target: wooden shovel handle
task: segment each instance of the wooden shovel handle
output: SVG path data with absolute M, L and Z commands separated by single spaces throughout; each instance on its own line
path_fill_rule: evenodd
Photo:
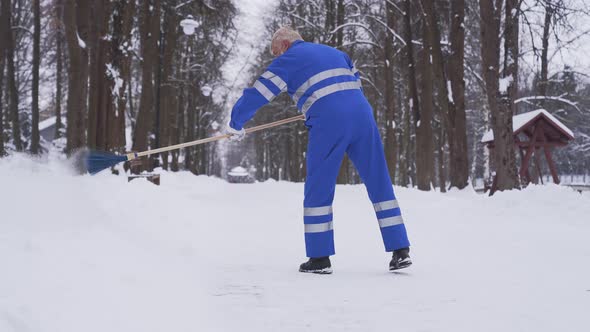
M 207 143 L 229 138 L 232 135 L 225 134 L 197 140 L 151 150 L 135 153 L 128 153 L 127 156 L 128 160 L 132 160 L 140 157 L 183 148 Z M 296 121 L 305 120 L 305 115 L 299 115 L 294 117 L 293 117 L 257 126 L 246 129 L 246 133 L 251 133 L 274 127 L 279 126 Z

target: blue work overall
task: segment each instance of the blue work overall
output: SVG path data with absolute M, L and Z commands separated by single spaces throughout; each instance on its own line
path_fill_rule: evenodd
M 362 91 L 359 73 L 348 56 L 344 53 L 328 46 L 300 41 L 295 41 L 285 53 L 276 58 L 251 88 L 247 88 L 232 110 L 230 126 L 239 131 L 246 122 L 251 119 L 257 110 L 285 90 L 293 99 L 300 111 L 306 115 L 306 125 L 309 130 L 304 206 L 304 227 L 307 258 L 335 255 L 332 205 L 338 173 L 345 154 L 349 155 L 366 187 L 377 217 L 386 252 L 410 246 L 400 209 L 393 190 L 378 128 L 375 122 L 372 109 Z

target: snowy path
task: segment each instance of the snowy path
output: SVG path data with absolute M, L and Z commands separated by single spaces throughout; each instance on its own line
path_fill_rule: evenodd
M 590 325 L 590 196 L 559 187 L 538 187 L 488 198 L 466 191 L 443 195 L 404 189 L 397 190 L 413 245 L 414 267 L 396 274 L 386 272 L 389 257 L 383 251 L 373 213 L 362 186 L 339 186 L 334 207 L 337 256 L 333 257 L 334 275 L 324 276 L 299 274 L 296 267 L 304 258 L 301 212 L 302 184 L 268 182 L 254 185 L 231 185 L 216 179 L 181 174 L 163 174 L 160 188 L 143 181 L 127 183 L 125 178 L 105 175 L 72 177 L 56 163 L 42 164 L 18 157 L 0 160 L 1 205 L 0 236 L 0 331 L 118 332 L 141 331 L 495 331 L 585 331 Z

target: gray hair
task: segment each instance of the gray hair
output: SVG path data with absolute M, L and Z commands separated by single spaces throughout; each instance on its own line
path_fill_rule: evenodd
M 273 34 L 271 41 L 271 49 L 275 41 L 281 41 L 285 40 L 290 42 L 291 43 L 297 40 L 303 40 L 302 36 L 295 30 L 289 26 L 284 26 L 280 28 Z

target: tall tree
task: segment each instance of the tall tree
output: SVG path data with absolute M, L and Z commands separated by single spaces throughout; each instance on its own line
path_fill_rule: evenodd
M 543 30 L 542 39 L 541 62 L 541 67 L 540 78 L 537 84 L 537 92 L 538 96 L 547 96 L 548 74 L 548 54 L 550 34 L 551 25 L 555 10 L 552 0 L 545 0 L 545 12 Z M 545 101 L 544 98 L 541 102 L 541 106 L 545 106 Z
M 90 61 L 90 84 L 88 130 L 88 147 L 97 148 L 104 150 L 114 150 L 121 151 L 124 140 L 124 104 L 118 98 L 124 99 L 126 83 L 125 79 L 122 75 L 123 64 L 122 53 L 127 51 L 125 42 L 129 40 L 129 31 L 131 23 L 129 16 L 129 1 L 122 1 L 112 2 L 107 0 L 93 1 L 93 10 L 94 14 L 91 23 L 89 43 L 91 52 Z
M 454 133 L 448 137 L 452 137 L 453 141 L 450 145 L 450 186 L 461 189 L 467 186 L 469 175 L 467 144 L 467 132 L 466 123 L 465 100 L 464 61 L 465 52 L 464 48 L 465 40 L 465 28 L 464 24 L 465 8 L 465 0 L 451 0 L 451 27 L 450 32 L 451 54 L 449 58 L 449 76 L 452 100 L 449 109 L 449 130 Z
M 414 127 L 417 127 L 420 120 L 420 114 L 421 110 L 418 92 L 414 54 L 414 47 L 411 17 L 412 19 L 412 8 L 410 0 L 404 0 L 404 15 L 405 31 L 406 55 L 408 66 L 407 77 L 409 88 L 408 101 L 409 109 L 406 115 L 406 123 L 411 123 L 410 119 L 413 118 Z M 400 169 L 400 172 L 407 172 L 410 166 L 408 163 L 404 168 Z M 410 127 L 409 124 L 406 128 L 409 136 Z M 407 185 L 409 181 L 403 181 L 402 184 Z M 408 147 L 410 143 L 409 140 L 406 143 Z M 407 154 L 410 149 L 406 149 Z
M 3 116 L 4 106 L 3 99 L 4 91 L 3 86 L 4 88 L 5 50 L 6 37 L 5 39 L 6 32 L 3 30 L 6 28 L 6 24 L 0 23 L 0 157 L 2 157 L 6 154 L 5 150 L 4 137 L 4 121 Z M 5 16 L 3 4 L 0 4 L 0 22 L 5 22 L 4 14 Z
M 434 183 L 434 149 L 432 124 L 433 110 L 433 63 L 432 46 L 434 33 L 431 25 L 431 20 L 427 19 L 428 14 L 425 10 L 422 28 L 423 36 L 422 64 L 420 65 L 422 79 L 420 120 L 415 124 L 416 138 L 416 176 L 418 189 L 429 191 Z
M 34 21 L 33 44 L 33 56 L 32 89 L 32 133 L 30 151 L 34 154 L 38 154 L 40 147 L 39 118 L 39 85 L 40 55 L 40 0 L 32 0 L 33 8 Z
M 482 69 L 483 67 L 486 91 L 491 117 L 492 129 L 494 136 L 494 146 L 492 154 L 492 158 L 496 171 L 496 179 L 497 189 L 502 190 L 512 189 L 518 187 L 516 169 L 512 124 L 513 108 L 513 102 L 510 98 L 510 93 L 516 93 L 515 89 L 508 92 L 508 85 L 515 86 L 511 84 L 515 78 L 513 70 L 517 68 L 515 62 L 511 64 L 506 63 L 502 85 L 500 85 L 500 30 L 502 14 L 502 0 L 480 0 Z M 516 1 L 508 0 L 506 12 L 509 13 L 504 31 L 505 39 L 511 39 L 504 44 L 510 48 L 504 51 L 510 53 L 505 60 L 514 61 L 515 52 L 513 44 L 519 42 L 513 38 L 518 38 L 518 26 L 513 24 L 518 22 L 518 16 L 511 13 Z
M 153 122 L 155 111 L 155 101 L 154 76 L 158 59 L 158 42 L 160 38 L 160 0 L 147 0 L 142 2 L 140 13 L 140 32 L 141 54 L 142 59 L 141 68 L 142 75 L 141 84 L 142 87 L 141 92 L 140 102 L 133 139 L 133 151 L 142 151 L 148 149 L 148 137 L 150 130 L 153 126 Z
M 384 72 L 385 86 L 385 155 L 387 162 L 391 180 L 395 182 L 395 174 L 397 166 L 397 141 L 395 136 L 396 114 L 397 109 L 396 105 L 395 96 L 394 66 L 395 54 L 394 46 L 395 36 L 392 34 L 395 29 L 395 10 L 393 2 L 387 1 L 385 5 L 387 30 L 386 33 L 387 37 L 385 41 L 384 50 L 384 60 L 385 68 Z
M 14 59 L 15 48 L 12 24 L 12 8 L 10 0 L 2 0 L 0 9 L 2 13 L 3 17 L 1 22 L 3 34 L 2 38 L 3 40 L 4 55 L 6 60 L 7 79 L 9 102 L 9 116 L 11 121 L 12 138 L 14 146 L 17 151 L 22 151 L 23 147 L 21 136 L 21 131 L 18 105 L 19 103 L 19 97 L 16 79 L 16 71 Z
M 63 27 L 63 0 L 55 0 L 54 5 L 55 25 L 56 37 L 55 35 L 56 45 L 56 74 L 55 109 L 55 115 L 56 119 L 55 130 L 55 138 L 61 138 L 62 118 L 62 114 L 61 110 L 62 102 L 63 64 L 64 60 L 63 47 L 64 38 Z
M 109 114 L 112 110 L 112 101 L 111 91 L 107 78 L 107 63 L 110 63 L 110 49 L 109 40 L 104 40 L 107 33 L 109 6 L 109 0 L 96 0 L 91 2 L 92 14 L 90 20 L 89 36 L 87 43 L 89 50 L 89 99 L 88 112 L 87 135 L 87 144 L 91 149 L 107 150 L 107 124 L 106 120 Z
M 491 116 L 498 113 L 498 99 L 497 101 L 499 82 L 500 50 L 500 32 L 502 0 L 480 0 L 480 31 L 481 35 L 480 42 L 483 76 L 489 112 Z M 493 155 L 490 159 L 490 163 L 493 164 L 495 159 Z M 492 123 L 492 129 L 495 123 Z
M 4 104 L 3 103 L 3 89 L 2 89 L 4 81 L 4 69 L 5 65 L 4 64 L 3 49 L 1 33 L 1 25 L 0 27 L 0 157 L 3 157 L 6 153 L 4 143 L 4 129 L 3 108 Z M 0 13 L 0 20 L 2 20 L 2 17 Z
M 67 140 L 66 149 L 67 154 L 85 145 L 85 120 L 87 108 L 88 84 L 88 54 L 87 43 L 89 35 L 89 27 L 90 5 L 88 0 L 65 0 L 64 7 L 64 23 L 69 59 L 68 75 L 67 118 L 66 136 Z
M 131 84 L 131 62 L 132 54 L 131 50 L 132 40 L 131 32 L 133 27 L 136 4 L 134 0 L 120 0 L 113 4 L 112 19 L 112 39 L 110 47 L 111 61 L 111 69 L 108 76 L 111 81 L 112 98 L 114 105 L 113 111 L 108 114 L 107 122 L 108 126 L 107 133 L 109 140 L 108 148 L 117 151 L 121 153 L 125 151 L 126 140 L 125 133 L 125 116 L 127 103 L 132 101 L 132 96 L 129 88 Z
M 160 136 L 158 143 L 162 146 L 171 145 L 175 141 L 172 136 L 173 132 L 172 127 L 176 126 L 176 112 L 177 108 L 175 104 L 177 93 L 177 89 L 173 82 L 173 71 L 174 67 L 175 53 L 179 36 L 179 17 L 175 11 L 176 1 L 172 0 L 164 5 L 164 18 L 162 42 L 160 46 L 162 51 L 161 80 L 161 106 L 159 114 L 158 129 Z M 164 169 L 168 169 L 168 153 L 162 153 L 162 165 Z
M 498 189 L 502 190 L 519 188 L 519 181 L 517 172 L 515 151 L 513 145 L 513 115 L 516 114 L 516 105 L 514 101 L 517 99 L 518 85 L 519 29 L 520 5 L 522 0 L 506 0 L 505 7 L 504 48 L 504 66 L 501 81 L 499 85 L 500 99 L 498 112 L 495 118 L 493 113 L 492 115 L 493 129 L 495 136 L 497 131 L 501 136 L 495 139 L 496 162 L 498 177 Z
M 449 89 L 448 68 L 443 51 L 441 43 L 441 31 L 437 12 L 433 1 L 423 1 L 423 6 L 426 18 L 429 22 L 428 26 L 432 32 L 432 55 L 433 69 L 437 94 L 436 93 L 437 100 L 436 104 L 439 115 L 440 126 L 439 137 L 439 149 L 440 153 L 439 160 L 439 173 L 441 192 L 446 185 L 446 176 L 444 172 L 444 148 L 445 136 L 446 136 L 450 151 L 454 149 L 454 132 L 450 127 L 450 115 L 453 111 L 454 107 Z
M 342 48 L 343 44 L 344 29 L 337 29 L 344 21 L 344 0 L 325 0 L 327 12 L 326 19 L 326 23 L 327 31 L 332 31 L 336 30 L 336 38 L 331 37 L 331 45 L 337 48 Z M 337 182 L 341 184 L 346 184 L 351 182 L 351 164 L 347 154 L 343 159 L 341 167 L 338 175 Z

